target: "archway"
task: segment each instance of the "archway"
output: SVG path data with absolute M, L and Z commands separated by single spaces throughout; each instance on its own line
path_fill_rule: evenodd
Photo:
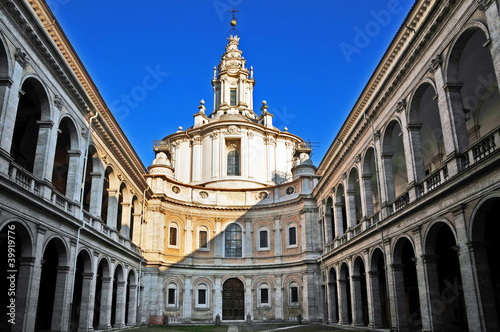
M 484 322 L 487 330 L 498 330 L 500 326 L 500 266 L 497 259 L 500 255 L 500 245 L 496 235 L 500 233 L 500 211 L 498 207 L 500 204 L 500 198 L 496 197 L 487 200 L 481 205 L 473 217 L 472 224 L 471 244 L 475 265 L 475 271 L 477 278 L 477 285 L 480 297 L 480 304 L 482 308 L 484 318 Z
M 453 233 L 449 226 L 442 222 L 439 222 L 431 227 L 428 233 L 426 241 L 425 267 L 427 272 L 429 293 L 431 300 L 431 313 L 433 317 L 433 324 L 435 329 L 450 331 L 454 330 L 467 331 L 467 317 L 465 303 L 463 293 L 461 290 L 462 286 L 459 258 L 456 249 L 457 244 Z
M 393 273 L 396 296 L 396 303 L 398 316 L 397 318 L 400 328 L 421 328 L 422 324 L 417 272 L 416 273 L 415 253 L 411 242 L 407 238 L 403 237 L 398 240 L 394 249 L 394 258 Z
M 52 183 L 57 191 L 70 198 L 74 198 L 76 186 L 76 174 L 79 158 L 79 153 L 74 153 L 79 151 L 78 142 L 78 135 L 74 124 L 68 117 L 64 117 L 59 124 L 52 176 Z
M 124 277 L 124 273 L 123 269 L 121 265 L 117 265 L 114 275 L 113 280 L 112 292 L 111 313 L 111 326 L 114 328 L 121 328 L 124 326 L 125 318 L 125 310 L 126 288 L 126 283 Z
M 230 278 L 224 282 L 223 289 L 223 297 L 222 320 L 244 320 L 244 287 L 243 282 L 236 278 Z
M 69 271 L 67 264 L 67 256 L 65 247 L 61 239 L 56 238 L 49 241 L 44 250 L 40 281 L 37 310 L 35 325 L 35 330 L 39 331 L 48 330 L 58 330 L 62 329 L 62 317 L 67 275 Z
M 92 267 L 90 255 L 87 251 L 83 250 L 78 254 L 74 281 L 73 297 L 72 301 L 71 312 L 70 331 L 76 331 L 88 328 L 89 314 L 90 286 L 92 278 Z
M 410 106 L 409 117 L 409 133 L 413 154 L 416 177 L 417 181 L 419 181 L 429 174 L 436 170 L 441 164 L 446 153 L 445 149 L 440 117 L 438 105 L 434 88 L 430 83 L 424 83 L 418 87 L 414 95 Z
M 352 312 L 351 291 L 349 270 L 346 263 L 342 263 L 340 270 L 338 283 L 339 285 L 339 315 L 340 317 L 339 324 L 347 325 L 352 323 Z
M 388 202 L 391 202 L 404 193 L 408 185 L 408 180 L 406 162 L 405 153 L 402 135 L 403 135 L 400 125 L 397 121 L 393 120 L 389 124 L 386 129 L 383 139 L 382 160 L 383 169 L 387 193 L 387 198 Z
M 19 100 L 14 128 L 10 153 L 15 162 L 29 172 L 41 177 L 43 176 L 43 168 L 45 164 L 44 156 L 47 152 L 47 141 L 48 137 L 43 136 L 43 141 L 39 141 L 39 133 L 43 132 L 47 135 L 51 130 L 50 126 L 41 126 L 39 121 L 48 119 L 50 114 L 48 98 L 40 82 L 33 78 L 28 78 L 23 84 L 21 88 L 23 93 Z M 37 151 L 39 152 L 37 157 Z
M 105 330 L 109 328 L 109 295 L 108 297 L 111 279 L 110 274 L 110 268 L 108 263 L 105 259 L 101 259 L 98 266 L 97 270 L 96 279 L 96 289 L 95 294 L 93 326 L 94 330 Z
M 345 199 L 345 194 L 343 185 L 339 184 L 336 191 L 335 198 L 335 214 L 336 228 L 337 228 L 336 232 L 337 236 L 341 236 L 346 233 L 348 226 L 347 221 L 347 217 Z
M 353 227 L 360 223 L 363 216 L 361 201 L 360 186 L 359 180 L 360 180 L 358 173 L 357 168 L 352 168 L 349 174 L 347 190 L 348 204 L 348 212 L 349 226 Z
M 332 267 L 329 272 L 328 286 L 329 288 L 329 307 L 330 309 L 329 318 L 331 322 L 336 323 L 339 321 L 339 310 L 338 301 L 337 278 L 335 268 Z
M 353 305 L 353 311 L 355 311 L 355 317 L 353 317 L 354 325 L 359 326 L 367 326 L 369 321 L 368 314 L 368 304 L 367 291 L 366 276 L 364 264 L 362 258 L 358 256 L 354 262 L 353 274 L 351 278 L 354 298 Z
M 333 204 L 333 200 L 330 196 L 327 200 L 325 209 L 325 218 L 327 237 L 327 244 L 330 243 L 334 240 L 336 236 L 335 231 L 336 231 L 334 221 L 335 223 Z
M 460 150 L 473 143 L 493 130 L 500 124 L 497 114 L 500 103 L 500 96 L 498 90 L 498 83 L 494 68 L 490 49 L 484 46 L 488 41 L 484 31 L 477 27 L 472 27 L 463 32 L 456 42 L 450 55 L 447 74 L 449 83 L 459 84 L 460 89 L 453 89 L 449 93 L 452 100 L 453 114 Z
M 28 296 L 28 288 L 30 276 L 32 272 L 31 262 L 35 260 L 32 257 L 32 242 L 28 231 L 20 222 L 12 222 L 3 226 L 0 232 L 0 254 L 2 258 L 0 262 L 0 287 L 6 292 L 0 298 L 0 330 L 8 332 L 12 329 L 13 325 L 7 321 L 13 317 L 7 315 L 12 311 L 9 307 L 11 298 L 15 297 L 15 320 L 16 324 L 21 324 L 27 311 L 26 305 Z M 16 254 L 14 260 L 8 260 L 9 256 L 9 247 L 14 249 Z M 16 285 L 16 293 L 13 294 L 8 291 L 12 282 Z M 10 270 L 16 270 L 15 278 L 12 280 Z
M 386 270 L 385 265 L 384 252 L 378 248 L 373 251 L 371 260 L 370 271 L 368 272 L 369 276 L 369 281 L 371 289 L 372 303 L 372 322 L 373 328 L 384 328 L 389 327 L 390 317 L 389 303 L 387 291 Z
M 130 326 L 136 324 L 136 317 L 137 295 L 137 287 L 135 274 L 134 270 L 130 270 L 128 275 L 127 282 L 126 298 L 125 315 L 125 325 Z
M 379 212 L 380 208 L 379 203 L 379 184 L 377 181 L 377 175 L 375 161 L 375 152 L 373 147 L 370 147 L 367 151 L 364 158 L 362 174 L 362 181 L 363 185 L 362 192 L 365 200 L 366 212 L 366 217 L 368 218 Z

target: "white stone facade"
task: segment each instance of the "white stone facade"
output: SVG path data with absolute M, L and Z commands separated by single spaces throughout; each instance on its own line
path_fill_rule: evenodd
M 497 265 L 500 192 L 500 93 L 500 22 L 498 1 L 417 1 L 317 169 L 308 158 L 312 148 L 296 135 L 274 128 L 266 103 L 255 113 L 253 97 L 253 70 L 246 67 L 237 36 L 231 36 L 213 78 L 214 97 L 213 110 L 207 116 L 205 102 L 201 102 L 192 127 L 173 133 L 154 143 L 155 159 L 147 172 L 120 129 L 79 60 L 71 56 L 72 49 L 43 0 L 5 0 L 0 6 L 0 250 L 7 255 L 9 247 L 17 254 L 13 267 L 1 260 L 0 288 L 9 289 L 8 270 L 15 270 L 16 294 L 0 298 L 0 329 L 13 331 L 54 330 L 104 330 L 144 324 L 181 323 L 214 323 L 218 315 L 224 322 L 318 322 L 402 331 L 497 331 L 500 327 L 500 270 Z M 9 324 L 9 301 L 16 302 L 16 325 Z

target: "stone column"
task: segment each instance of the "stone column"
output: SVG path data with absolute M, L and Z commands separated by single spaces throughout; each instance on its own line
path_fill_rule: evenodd
M 433 331 L 442 331 L 444 327 L 443 312 L 445 304 L 441 300 L 438 272 L 436 260 L 436 255 L 422 255 L 422 261 L 426 273 L 428 288 L 428 298 L 421 299 L 421 302 L 427 302 L 429 307 L 430 315 L 430 325 Z
M 244 299 L 245 307 L 245 314 L 244 319 L 246 319 L 246 317 L 249 313 L 252 321 L 254 317 L 253 312 L 253 295 L 252 282 L 251 278 L 245 278 L 245 301 Z
M 142 224 L 141 226 L 141 216 L 142 216 L 141 212 L 136 212 L 134 213 L 133 214 L 133 221 L 132 219 L 133 225 L 133 234 L 130 234 L 130 238 L 133 243 L 138 244 L 140 243 L 140 237 Z
M 243 245 L 244 246 L 243 251 L 243 257 L 245 258 L 245 262 L 248 263 L 252 263 L 253 259 L 253 236 L 252 223 L 251 225 L 252 219 L 250 218 L 246 218 L 245 221 L 245 225 L 243 234 L 244 238 Z
M 55 136 L 53 135 L 52 128 L 54 124 L 52 121 L 45 121 L 39 120 L 37 122 L 39 126 L 38 138 L 36 150 L 35 155 L 35 159 L 33 173 L 35 176 L 43 180 L 47 179 L 47 180 L 51 181 L 52 177 L 52 173 L 54 161 L 55 151 L 55 144 L 50 144 L 53 140 L 57 141 L 57 134 L 55 138 L 51 136 Z
M 369 217 L 373 215 L 374 214 L 373 199 L 372 189 L 371 182 L 372 175 L 370 174 L 363 174 L 361 177 L 361 186 L 362 190 L 361 197 L 363 202 L 364 200 L 365 212 L 365 217 Z
M 127 283 L 124 281 L 117 281 L 116 303 L 116 307 L 115 322 L 113 326 L 113 328 L 121 328 L 125 327 L 125 320 L 126 298 L 126 291 Z
M 193 296 L 193 292 L 191 280 L 191 276 L 186 276 L 185 278 L 183 293 L 183 317 L 184 321 L 189 322 L 191 319 Z
M 413 177 L 415 178 L 415 182 L 419 182 L 421 180 L 425 177 L 425 169 L 424 160 L 420 130 L 422 126 L 421 124 L 408 124 L 406 128 L 407 128 L 410 148 L 411 153 L 406 155 L 411 157 L 410 159 L 413 166 Z
M 393 201 L 396 197 L 395 191 L 394 176 L 393 172 L 392 161 L 393 153 L 387 152 L 381 155 L 381 159 L 383 179 L 385 186 L 386 190 L 385 197 L 384 201 L 389 202 Z
M 213 316 L 214 322 L 218 314 L 222 320 L 222 291 L 221 278 L 218 274 L 215 277 L 215 283 L 213 291 L 213 301 L 212 301 L 214 308 L 213 312 Z
M 69 159 L 68 172 L 66 190 L 66 197 L 73 201 L 80 201 L 82 174 L 83 169 L 80 166 L 80 162 L 83 161 L 81 157 L 81 151 L 77 150 L 68 150 Z
M 491 281 L 489 263 L 487 255 L 487 243 L 468 243 L 473 260 L 473 267 L 472 271 L 475 271 L 477 278 L 477 285 L 476 289 L 480 298 L 479 303 L 479 309 L 482 310 L 483 325 L 483 329 L 487 331 L 499 331 L 498 320 L 495 309 L 495 295 L 494 288 Z M 470 317 L 474 320 L 475 317 Z
M 54 298 L 53 310 L 52 314 L 51 331 L 65 331 L 67 328 L 67 321 L 65 318 L 69 317 L 70 306 L 68 301 L 65 301 L 66 297 L 66 291 L 69 274 L 70 268 L 69 266 L 58 266 L 57 271 L 56 284 Z
M 450 112 L 450 116 L 452 124 L 452 128 L 455 130 L 453 137 L 456 142 L 456 147 L 457 151 L 461 151 L 468 146 L 468 139 L 466 126 L 465 121 L 465 117 L 463 107 L 462 96 L 460 91 L 463 85 L 462 83 L 448 82 L 444 87 L 446 98 L 451 109 Z
M 274 304 L 275 308 L 275 320 L 281 321 L 284 320 L 283 299 L 283 297 L 282 276 L 279 274 L 274 277 L 276 277 L 275 298 Z
M 343 221 L 342 210 L 343 204 L 339 203 L 335 203 L 335 207 L 334 212 L 335 216 L 334 221 L 335 219 L 335 223 L 337 238 L 341 236 L 347 231 L 343 226 Z
M 347 211 L 347 221 L 348 227 L 352 229 L 353 228 L 357 225 L 356 214 L 355 192 L 355 190 L 351 189 L 347 191 L 346 209 Z
M 273 231 L 274 235 L 274 248 L 275 262 L 277 263 L 281 263 L 282 261 L 282 253 L 283 249 L 282 236 L 282 230 L 280 221 L 281 217 L 279 216 L 275 216 L 274 223 L 274 227 Z
M 30 308 L 26 311 L 25 326 L 24 331 L 34 331 L 35 327 L 39 293 L 43 254 L 43 248 L 46 228 L 42 226 L 37 226 L 37 235 L 36 240 L 34 244 L 36 246 L 34 267 L 32 269 L 32 274 L 28 296 L 28 302 L 25 308 Z
M 458 253 L 464 297 L 467 313 L 467 319 L 470 332 L 471 331 L 480 331 L 482 326 L 486 326 L 485 318 L 480 312 L 479 298 L 481 295 L 477 294 L 478 284 L 478 272 L 474 267 L 473 258 L 470 256 L 475 253 L 472 246 L 468 241 L 467 230 L 463 208 L 461 206 L 453 211 L 456 233 L 457 233 Z M 497 326 L 492 326 L 492 329 L 497 329 Z M 493 322 L 496 320 L 490 320 Z
M 337 304 L 338 306 L 336 292 L 337 294 L 337 283 L 335 282 L 329 281 L 328 286 L 328 304 L 329 308 L 328 317 L 329 322 L 333 323 L 337 323 Z
M 30 290 L 31 286 L 30 285 L 31 277 L 33 273 L 35 262 L 35 257 L 19 257 L 19 267 L 17 281 L 16 306 L 16 324 L 11 325 L 11 331 L 22 331 L 22 328 L 27 326 L 27 320 L 30 309 L 28 305 L 29 301 Z
M 367 289 L 369 290 L 370 296 L 368 296 L 369 325 L 368 326 L 369 328 L 374 329 L 382 327 L 383 318 L 382 315 L 382 309 L 380 299 L 381 297 L 379 283 L 379 276 L 380 272 L 376 271 L 368 271 L 368 282 Z
M 137 285 L 133 284 L 134 285 L 129 285 L 129 292 L 128 319 L 127 326 L 133 326 L 137 325 Z
M 392 286 L 393 291 L 391 295 L 391 312 L 392 326 L 397 326 L 403 330 L 408 328 L 408 322 L 406 310 L 407 306 L 406 305 L 405 289 L 404 282 L 403 266 L 399 264 L 391 264 L 390 268 L 392 272 Z
M 219 218 L 215 218 L 215 234 L 213 239 L 214 260 L 215 264 L 217 265 L 222 263 L 223 251 L 224 249 L 222 245 L 222 238 L 224 235 L 222 232 L 222 226 L 221 219 Z M 222 310 L 221 313 L 222 315 Z
M 119 198 L 119 193 L 117 189 L 111 188 L 109 189 L 108 190 L 108 207 L 106 224 L 113 229 L 116 229 L 117 225 L 118 206 Z
M 89 317 L 93 317 L 93 297 L 91 297 L 91 293 L 96 290 L 92 288 L 93 275 L 92 271 L 87 273 L 83 273 L 82 293 L 81 296 L 80 313 L 78 331 L 83 332 L 89 331 L 92 327 L 92 323 Z
M 352 275 L 350 279 L 351 281 L 351 296 L 352 316 L 353 320 L 352 323 L 353 326 L 362 326 L 363 324 L 362 302 L 361 285 L 361 277 L 358 275 Z
M 220 156 L 219 147 L 219 132 L 214 131 L 212 134 L 212 172 L 211 176 L 212 178 L 216 178 L 220 177 L 219 170 L 219 154 Z
M 111 320 L 112 298 L 112 289 L 113 291 L 112 278 L 110 277 L 102 277 L 101 300 L 100 313 L 98 329 L 101 330 L 107 330 L 111 328 Z
M 22 65 L 18 60 L 13 63 L 13 72 L 11 77 L 0 78 L 0 105 L 3 106 L 0 110 L 0 147 L 7 155 L 10 154 L 13 136 L 17 114 L 17 110 L 19 102 L 22 76 L 23 74 L 23 70 L 26 64 Z M 2 158 L 0 158 L 0 173 L 6 176 L 8 173 L 8 168 L 9 161 Z
M 426 273 L 424 266 L 424 261 L 422 256 L 423 252 L 420 231 L 420 225 L 412 230 L 414 242 L 415 257 L 416 271 L 417 275 L 420 306 L 421 315 L 422 323 L 422 328 L 430 330 L 431 328 L 431 319 L 430 306 L 429 286 L 427 282 Z
M 342 325 L 348 325 L 349 323 L 348 307 L 347 302 L 347 280 L 345 279 L 340 279 L 338 280 L 339 308 L 339 324 Z
M 90 172 L 91 179 L 91 183 L 90 204 L 89 213 L 93 216 L 101 218 L 102 197 L 103 187 L 102 172 Z
M 122 205 L 122 214 L 121 227 L 120 234 L 126 238 L 130 238 L 130 227 L 131 203 L 129 202 L 122 202 L 121 207 Z
M 197 182 L 201 181 L 201 173 L 202 161 L 201 150 L 202 138 L 200 137 L 194 137 L 192 140 L 192 156 L 191 171 L 192 169 L 191 180 L 193 182 Z

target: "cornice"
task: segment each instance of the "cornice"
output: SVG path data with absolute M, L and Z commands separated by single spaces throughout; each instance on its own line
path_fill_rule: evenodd
M 142 189 L 146 188 L 147 184 L 142 175 L 147 173 L 147 171 L 118 124 L 116 120 L 107 106 L 87 71 L 52 13 L 43 0 L 24 0 L 32 11 L 47 34 L 50 38 L 68 67 L 70 68 L 92 104 L 96 110 L 101 114 L 97 119 L 97 131 L 104 141 L 110 144 L 110 147 L 117 158 L 134 180 L 141 185 Z

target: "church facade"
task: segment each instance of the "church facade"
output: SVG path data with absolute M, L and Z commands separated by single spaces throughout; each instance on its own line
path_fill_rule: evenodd
M 0 261 L 0 288 L 8 295 L 0 300 L 0 329 L 8 331 L 89 331 L 147 324 L 223 323 L 314 322 L 405 331 L 495 331 L 500 329 L 500 270 L 497 263 L 500 247 L 496 240 L 500 215 L 500 93 L 500 5 L 497 0 L 416 1 L 318 167 L 311 164 L 311 145 L 296 135 L 273 126 L 273 116 L 264 100 L 260 106 L 253 103 L 254 74 L 241 53 L 238 35 L 231 35 L 211 82 L 214 91 L 213 106 L 201 101 L 191 127 L 179 130 L 154 143 L 155 158 L 149 168 L 144 167 L 44 0 L 6 0 L 0 4 Z

